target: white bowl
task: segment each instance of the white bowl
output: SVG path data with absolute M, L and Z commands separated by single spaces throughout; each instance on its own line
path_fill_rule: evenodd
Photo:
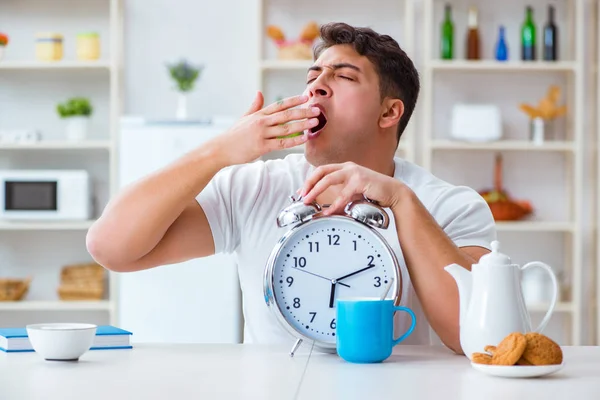
M 47 360 L 75 361 L 91 348 L 96 332 L 97 326 L 92 324 L 78 323 L 45 323 L 28 325 L 27 324 L 26 328 L 30 342 L 34 350 Z

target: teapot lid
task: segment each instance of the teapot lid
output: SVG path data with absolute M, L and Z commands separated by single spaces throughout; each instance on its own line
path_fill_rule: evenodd
M 499 251 L 500 244 L 498 240 L 491 242 L 492 252 L 487 254 L 486 254 L 480 258 L 479 264 L 494 265 L 512 265 L 511 259 L 506 255 L 500 252 Z

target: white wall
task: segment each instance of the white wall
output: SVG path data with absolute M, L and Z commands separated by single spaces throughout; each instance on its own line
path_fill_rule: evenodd
M 126 101 L 125 113 L 155 117 L 173 117 L 175 112 L 176 98 L 163 63 L 184 56 L 195 62 L 205 63 L 207 67 L 192 98 L 190 106 L 192 117 L 219 114 L 241 114 L 246 110 L 257 88 L 258 65 L 256 44 L 259 39 L 257 20 L 257 0 L 231 0 L 220 2 L 181 0 L 175 2 L 164 0 L 127 0 L 126 5 L 126 73 L 125 77 Z M 444 129 L 451 105 L 457 100 L 494 100 L 494 94 L 482 92 L 480 84 L 490 84 L 500 95 L 501 106 L 506 115 L 507 137 L 526 138 L 523 116 L 515 109 L 519 101 L 536 102 L 558 74 L 549 79 L 533 75 L 500 77 L 491 75 L 447 75 L 435 81 L 439 86 L 435 106 L 440 113 L 434 125 L 436 136 Z M 506 186 L 518 198 L 531 198 L 543 217 L 564 218 L 565 195 L 562 190 L 564 166 L 553 154 L 533 157 L 509 154 L 505 158 Z M 515 0 L 493 6 L 490 1 L 473 2 L 479 6 L 485 58 L 492 58 L 498 23 L 505 23 L 509 29 L 510 59 L 518 58 L 518 29 L 524 17 L 525 2 Z M 515 261 L 521 263 L 535 259 L 548 262 L 559 270 L 563 269 L 563 253 L 558 234 L 505 234 L 507 249 Z M 464 164 L 465 156 L 460 153 L 449 153 L 436 157 L 436 163 L 444 178 L 455 183 L 471 183 L 478 190 L 492 183 L 491 154 L 475 154 L 467 157 L 473 164 Z M 293 36 L 311 15 L 302 10 L 313 9 L 318 23 L 334 19 L 348 20 L 344 13 L 344 1 L 326 0 L 342 7 L 338 19 L 333 5 L 325 6 L 327 20 L 319 19 L 321 7 L 316 0 L 308 0 L 301 4 L 283 0 L 276 3 L 271 1 L 273 7 L 294 7 L 293 18 L 277 11 L 268 12 L 268 23 L 278 23 Z M 455 0 L 456 54 L 462 55 L 465 21 L 463 14 L 470 3 Z M 274 94 L 277 88 L 289 89 L 291 93 L 277 93 L 277 95 L 293 95 L 302 81 L 303 75 L 287 72 L 272 75 L 280 80 L 299 79 L 298 84 L 280 85 L 274 81 L 267 85 Z M 416 63 L 422 65 L 421 4 L 417 4 L 416 38 Z M 536 22 L 539 30 L 546 19 L 546 1 L 534 1 Z M 584 268 L 591 269 L 593 244 L 586 230 Z M 351 23 L 372 22 L 379 7 L 373 3 L 363 17 L 353 17 Z M 557 11 L 562 35 L 566 35 L 562 2 L 551 2 L 559 5 Z M 591 276 L 586 272 L 584 282 L 585 295 L 594 288 Z M 561 329 L 562 321 L 558 315 L 551 324 L 557 332 Z M 586 184 L 590 194 L 593 175 L 586 169 Z M 593 215 L 589 198 L 585 203 L 585 215 Z M 593 332 L 584 330 L 584 343 L 589 343 Z M 532 175 L 535 170 L 547 178 L 539 179 Z M 432 34 L 436 45 L 439 34 L 437 30 Z M 590 217 L 586 222 L 586 229 L 592 229 Z M 391 0 L 376 0 L 389 6 Z M 356 2 L 350 2 L 353 9 L 357 7 Z M 591 129 L 590 121 L 586 121 L 586 127 Z M 561 48 L 562 55 L 566 51 L 564 44 Z M 538 186 L 530 185 L 532 178 Z
M 172 1 L 164 0 L 126 0 L 125 5 L 125 90 L 126 96 L 125 113 L 157 118 L 171 118 L 175 116 L 176 95 L 164 63 L 175 61 L 183 57 L 194 63 L 205 64 L 205 69 L 196 89 L 190 97 L 189 110 L 190 119 L 214 115 L 238 115 L 246 111 L 251 103 L 257 87 L 257 68 L 256 45 L 258 37 L 255 0 L 239 0 L 207 1 L 183 0 Z

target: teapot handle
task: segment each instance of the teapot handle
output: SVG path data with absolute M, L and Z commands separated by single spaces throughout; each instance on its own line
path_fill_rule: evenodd
M 549 321 L 552 314 L 556 305 L 558 294 L 558 285 L 556 277 L 550 266 L 544 263 L 538 261 L 534 261 L 526 264 L 521 267 L 521 271 L 531 267 L 540 267 L 546 271 L 550 277 L 552 282 L 553 288 L 554 289 L 550 306 L 543 319 L 539 325 L 534 331 L 535 332 L 540 333 L 546 326 Z

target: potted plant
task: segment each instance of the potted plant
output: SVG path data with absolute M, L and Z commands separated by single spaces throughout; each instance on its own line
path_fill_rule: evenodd
M 197 66 L 190 64 L 187 60 L 182 60 L 173 64 L 166 64 L 171 77 L 176 83 L 176 89 L 178 92 L 178 106 L 176 115 L 178 119 L 187 119 L 187 96 L 194 88 L 195 83 L 204 68 L 202 65 Z
M 57 111 L 60 117 L 67 120 L 66 129 L 66 137 L 70 140 L 81 140 L 86 138 L 89 124 L 90 117 L 93 111 L 90 101 L 86 98 L 80 97 L 72 97 L 65 102 L 57 104 Z
M 9 41 L 9 39 L 7 35 L 0 32 L 0 60 L 3 58 L 4 50 L 7 45 L 8 45 Z

